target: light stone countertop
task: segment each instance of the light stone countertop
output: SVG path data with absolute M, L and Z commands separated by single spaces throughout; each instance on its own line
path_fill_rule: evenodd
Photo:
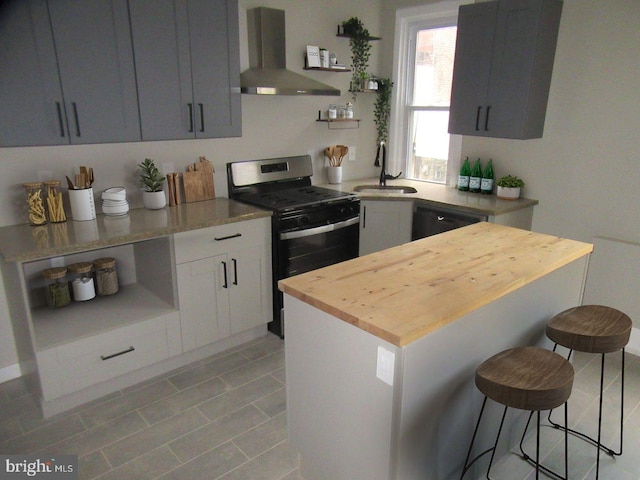
M 131 243 L 174 234 L 180 232 L 271 216 L 270 211 L 224 198 L 218 198 L 211 200 L 182 204 L 158 210 L 149 210 L 144 208 L 132 209 L 126 216 L 112 217 L 99 214 L 95 220 L 87 221 L 70 221 L 37 227 L 26 225 L 0 227 L 0 254 L 6 262 L 20 262 L 37 260 L 86 251 Z
M 459 191 L 454 187 L 450 187 L 440 184 L 402 179 L 386 181 L 388 186 L 401 185 L 414 187 L 418 192 L 412 194 L 355 192 L 361 200 L 374 200 L 419 201 L 433 206 L 490 216 L 495 216 L 537 205 L 539 200 L 523 198 L 516 200 L 503 200 L 496 198 L 495 194 L 489 195 Z M 341 191 L 354 193 L 353 188 L 359 185 L 378 185 L 379 178 L 367 178 L 363 179 L 344 181 L 340 184 L 323 184 L 318 186 Z

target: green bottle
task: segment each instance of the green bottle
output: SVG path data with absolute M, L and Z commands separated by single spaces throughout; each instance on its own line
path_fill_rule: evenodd
M 471 171 L 468 157 L 466 157 L 461 167 L 459 176 L 458 181 L 458 190 L 463 191 L 468 191 L 469 187 L 470 177 Z
M 492 194 L 493 190 L 494 180 L 494 174 L 492 164 L 492 159 L 490 159 L 483 173 L 481 183 L 481 194 Z
M 475 193 L 479 193 L 481 189 L 482 170 L 480 160 L 478 157 L 471 171 L 469 183 L 469 191 Z

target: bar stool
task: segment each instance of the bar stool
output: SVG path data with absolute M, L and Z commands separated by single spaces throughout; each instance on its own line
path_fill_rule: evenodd
M 548 323 L 546 329 L 547 336 L 555 343 L 554 352 L 559 344 L 569 349 L 568 360 L 573 351 L 601 354 L 601 366 L 598 426 L 597 440 L 583 433 L 559 425 L 551 421 L 551 412 L 549 412 L 549 421 L 557 428 L 565 428 L 571 433 L 591 442 L 597 448 L 596 471 L 596 480 L 599 476 L 600 453 L 601 449 L 612 456 L 622 455 L 623 437 L 624 407 L 624 381 L 625 349 L 630 337 L 632 326 L 632 321 L 627 315 L 620 311 L 610 307 L 598 305 L 585 305 L 568 309 L 554 316 Z M 621 390 L 620 413 L 620 448 L 618 453 L 601 443 L 602 429 L 602 416 L 605 354 L 621 351 Z
M 568 458 L 567 451 L 568 437 L 565 429 L 565 476 L 561 477 L 539 463 L 540 440 L 540 411 L 552 409 L 564 404 L 565 422 L 567 421 L 567 401 L 571 393 L 574 376 L 574 371 L 570 362 L 558 354 L 546 349 L 531 346 L 529 347 L 518 347 L 504 351 L 493 356 L 484 362 L 476 369 L 475 382 L 477 387 L 485 396 L 460 478 L 461 480 L 469 469 L 480 457 L 491 452 L 491 456 L 486 475 L 488 480 L 491 467 L 508 407 L 531 411 L 530 418 L 537 411 L 536 459 L 535 463 L 537 480 L 541 469 L 563 479 L 568 479 Z M 476 437 L 488 398 L 505 406 L 494 445 L 469 461 Z M 528 422 L 522 437 L 523 439 L 529 426 Z

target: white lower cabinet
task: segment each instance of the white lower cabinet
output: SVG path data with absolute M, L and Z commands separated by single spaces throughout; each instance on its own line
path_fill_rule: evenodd
M 175 252 L 177 267 L 177 278 L 182 334 L 183 351 L 189 351 L 254 327 L 268 323 L 271 319 L 271 227 L 269 217 L 175 234 Z
M 37 352 L 37 358 L 43 398 L 46 400 L 60 397 L 166 359 L 172 355 L 170 344 L 173 340 L 174 325 L 179 321 L 178 311 L 166 315 L 72 342 Z
M 362 200 L 361 205 L 359 251 L 360 256 L 397 246 L 411 241 L 413 201 Z

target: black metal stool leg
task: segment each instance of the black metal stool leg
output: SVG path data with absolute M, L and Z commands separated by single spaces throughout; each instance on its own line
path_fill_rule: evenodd
M 477 434 L 488 398 L 485 395 L 472 438 L 460 478 L 462 480 L 464 476 L 471 466 L 479 459 L 487 453 L 492 452 L 487 471 L 486 478 L 490 480 L 489 474 L 495 454 L 496 449 L 504 423 L 508 407 L 506 405 L 504 408 L 500 424 L 494 445 L 490 448 L 480 453 L 470 461 L 469 461 L 473 448 Z
M 565 449 L 564 453 L 565 461 L 565 473 L 564 477 L 550 469 L 540 464 L 539 458 L 540 444 L 540 411 L 531 411 L 524 430 L 520 443 L 520 449 L 523 459 L 536 467 L 536 479 L 538 479 L 539 469 L 560 480 L 568 480 L 568 432 L 566 428 L 563 428 L 564 432 L 564 439 Z M 523 444 L 530 423 L 534 413 L 537 413 L 536 452 L 536 458 L 535 462 L 531 458 L 524 450 Z M 565 425 L 568 425 L 568 403 L 565 402 L 564 407 Z
M 568 428 L 569 433 L 579 437 L 592 444 L 598 448 L 597 461 L 597 473 L 599 469 L 600 450 L 604 451 L 611 456 L 618 456 L 622 455 L 623 449 L 623 445 L 624 431 L 623 427 L 624 421 L 624 397 L 625 363 L 625 348 L 621 349 L 621 388 L 620 393 L 621 397 L 620 402 L 620 444 L 618 453 L 608 446 L 602 444 L 601 439 L 602 409 L 603 402 L 605 353 L 601 354 L 600 396 L 599 403 L 598 434 L 598 438 L 595 439 L 581 432 Z M 549 411 L 548 420 L 555 428 L 562 429 L 566 428 L 554 422 L 551 417 L 553 410 Z M 571 355 L 572 351 L 570 351 L 568 359 Z M 557 343 L 554 347 L 554 352 L 557 345 Z

